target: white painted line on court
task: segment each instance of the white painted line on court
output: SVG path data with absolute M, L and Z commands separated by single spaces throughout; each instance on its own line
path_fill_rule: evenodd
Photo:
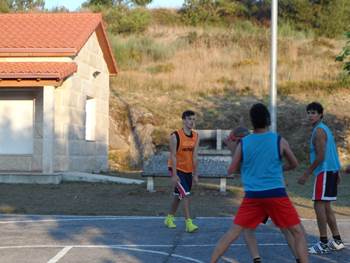
M 68 253 L 70 249 L 71 251 L 72 247 L 73 246 L 67 246 L 65 247 L 57 254 L 51 259 L 46 263 L 56 263 Z
M 18 220 L 7 220 L 1 221 L 0 219 L 0 224 L 10 224 L 31 223 L 56 222 L 60 222 L 87 221 L 107 221 L 128 220 L 162 220 L 165 218 L 163 217 L 156 217 L 148 218 L 142 217 L 144 218 L 136 217 L 101 217 L 93 218 L 89 217 L 87 218 L 83 217 L 79 217 L 77 218 L 60 218 L 44 219 L 40 219 Z M 338 224 L 350 224 L 350 220 L 346 219 L 337 219 Z M 207 219 L 214 220 L 221 219 L 225 219 L 227 220 L 229 218 L 196 218 L 200 220 Z M 303 221 L 309 221 L 316 222 L 316 219 L 300 219 Z M 272 223 L 269 219 L 268 224 L 272 224 Z M 233 219 L 229 217 L 230 221 Z
M 116 244 L 114 245 L 68 245 L 70 246 L 64 245 L 34 245 L 12 246 L 0 246 L 0 250 L 11 249 L 26 249 L 31 248 L 35 249 L 46 248 L 69 248 L 69 249 L 66 253 L 72 248 L 112 248 L 110 249 L 117 248 L 148 248 L 152 247 L 165 248 L 170 248 L 174 246 L 175 245 L 169 244 L 170 245 L 158 244 L 147 245 L 137 244 L 128 245 L 122 244 Z M 214 247 L 218 244 L 187 244 L 189 245 L 183 244 L 185 245 L 178 245 L 175 247 L 193 247 L 191 248 L 198 247 Z M 259 246 L 288 246 L 288 244 L 286 243 L 259 243 Z M 246 244 L 244 243 L 237 243 L 229 245 L 232 247 L 237 247 L 246 246 Z M 350 243 L 343 243 L 348 247 Z

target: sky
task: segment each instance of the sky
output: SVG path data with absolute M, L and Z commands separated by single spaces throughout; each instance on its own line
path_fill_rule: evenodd
M 45 0 L 45 7 L 49 9 L 50 9 L 56 6 L 64 6 L 70 10 L 71 11 L 73 11 L 79 8 L 82 3 L 86 1 L 84 0 Z M 151 5 L 148 6 L 151 7 L 158 8 L 161 7 L 181 7 L 184 1 L 185 0 L 153 0 Z

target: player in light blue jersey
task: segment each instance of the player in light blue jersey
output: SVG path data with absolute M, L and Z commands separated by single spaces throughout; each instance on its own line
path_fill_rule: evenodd
M 333 250 L 340 250 L 344 248 L 344 244 L 341 239 L 335 216 L 331 206 L 331 201 L 336 201 L 337 197 L 337 187 L 340 181 L 340 176 L 339 172 L 341 167 L 336 147 L 336 144 L 332 133 L 328 126 L 323 123 L 323 108 L 321 104 L 317 102 L 311 102 L 306 108 L 308 119 L 313 128 L 310 143 L 310 165 L 303 175 L 299 178 L 298 183 L 304 185 L 311 174 L 315 175 L 313 197 L 314 205 L 320 236 L 320 241 L 308 249 L 310 254 L 323 254 L 328 253 Z M 328 241 L 327 232 L 327 224 L 329 227 L 333 236 L 333 240 Z

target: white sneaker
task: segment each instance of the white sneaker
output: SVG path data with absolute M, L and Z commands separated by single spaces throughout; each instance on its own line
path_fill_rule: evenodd
M 308 248 L 308 252 L 311 254 L 325 254 L 330 252 L 330 249 L 327 244 L 320 241 L 319 241 L 311 247 Z
M 330 240 L 327 245 L 328 245 L 329 249 L 333 251 L 338 251 L 344 248 L 345 247 L 344 243 L 340 240 Z

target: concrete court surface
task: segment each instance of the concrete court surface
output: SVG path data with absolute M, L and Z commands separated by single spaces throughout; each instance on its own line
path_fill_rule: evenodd
M 184 225 L 183 218 L 176 219 L 177 229 L 168 229 L 163 226 L 164 217 L 80 216 L 49 216 L 27 215 L 0 215 L 0 263 L 7 263 L 78 263 L 82 262 L 86 263 L 141 262 L 153 263 L 168 262 L 177 262 L 181 263 L 190 262 L 208 262 L 212 251 L 219 238 L 232 224 L 232 218 L 225 217 L 219 218 L 200 218 L 194 219 L 201 229 L 197 232 L 190 234 L 184 232 Z M 295 262 L 282 235 L 269 221 L 267 225 L 261 225 L 257 231 L 257 237 L 263 262 L 268 263 L 291 263 Z M 350 262 L 350 220 L 340 219 L 338 223 L 344 241 L 347 247 L 341 251 L 322 256 L 310 256 L 310 263 L 343 263 Z M 230 248 L 220 262 L 252 262 L 249 253 L 241 236 Z M 308 244 L 318 241 L 316 220 L 302 220 L 308 235 Z

